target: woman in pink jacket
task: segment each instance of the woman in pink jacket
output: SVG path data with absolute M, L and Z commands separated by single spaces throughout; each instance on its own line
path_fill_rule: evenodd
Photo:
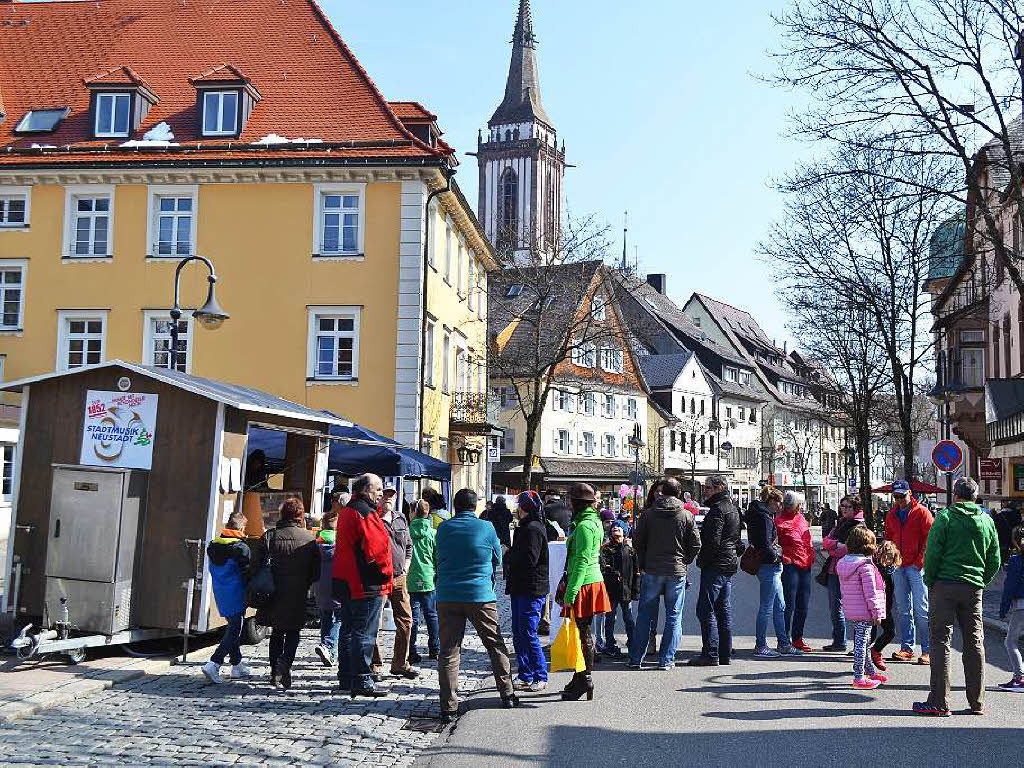
M 847 554 L 846 541 L 850 531 L 859 526 L 863 527 L 864 516 L 860 496 L 850 494 L 842 499 L 839 506 L 840 518 L 831 531 L 823 531 L 823 549 L 828 555 L 828 586 L 831 618 L 833 630 L 833 642 L 822 650 L 845 653 L 847 649 L 847 631 L 839 580 L 836 568 L 839 561 Z
M 871 628 L 880 624 L 886 615 L 886 602 L 884 581 L 872 559 L 876 548 L 875 534 L 866 527 L 857 527 L 850 531 L 846 543 L 848 554 L 839 561 L 837 568 L 846 618 L 854 623 L 854 638 L 853 687 L 859 689 L 874 689 L 888 680 L 887 676 L 876 670 L 869 654 Z

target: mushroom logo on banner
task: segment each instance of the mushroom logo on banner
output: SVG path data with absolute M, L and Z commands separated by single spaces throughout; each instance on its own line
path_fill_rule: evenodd
M 142 469 L 151 470 L 158 403 L 158 396 L 154 394 L 123 392 L 91 391 L 87 392 L 80 458 L 80 463 L 84 465 Z

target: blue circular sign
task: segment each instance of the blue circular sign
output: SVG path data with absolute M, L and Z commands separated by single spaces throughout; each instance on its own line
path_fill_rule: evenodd
M 937 469 L 946 472 L 953 472 L 960 467 L 963 462 L 963 453 L 958 444 L 950 440 L 943 440 L 936 445 L 932 453 L 932 460 Z

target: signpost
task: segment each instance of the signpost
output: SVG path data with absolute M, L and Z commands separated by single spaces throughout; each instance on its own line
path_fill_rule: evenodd
M 991 480 L 1002 480 L 1003 476 L 1003 466 L 1002 459 L 998 458 L 991 458 L 987 459 L 980 459 L 979 475 L 980 479 Z
M 944 440 L 937 443 L 932 453 L 932 462 L 938 470 L 946 473 L 947 505 L 952 504 L 952 489 L 953 473 L 963 464 L 963 451 L 957 443 L 951 440 Z

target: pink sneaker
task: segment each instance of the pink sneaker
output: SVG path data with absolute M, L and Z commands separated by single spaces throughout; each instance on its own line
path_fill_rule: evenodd
M 865 679 L 854 679 L 852 685 L 855 689 L 866 690 L 871 690 L 877 688 L 881 684 L 877 679 L 871 678 Z
M 875 673 L 868 678 L 871 680 L 877 681 L 879 685 L 889 682 L 889 677 L 886 675 L 879 672 Z

